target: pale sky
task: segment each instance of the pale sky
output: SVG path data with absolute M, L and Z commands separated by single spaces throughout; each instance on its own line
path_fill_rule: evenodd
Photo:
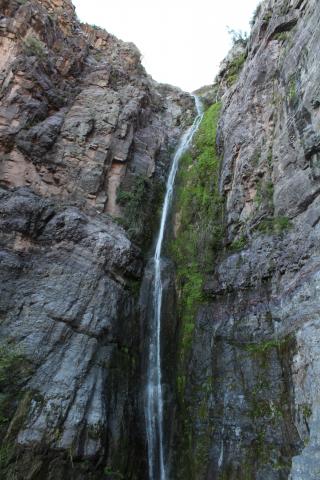
M 260 0 L 160 0 L 156 2 L 152 0 L 73 0 L 78 16 L 82 21 L 102 27 L 122 40 L 130 41 L 136 44 L 143 56 L 142 62 L 149 74 L 157 81 L 178 86 L 187 91 L 191 91 L 213 82 L 221 61 L 227 53 L 231 45 L 230 36 L 227 31 L 227 27 L 236 30 L 248 31 L 253 12 Z

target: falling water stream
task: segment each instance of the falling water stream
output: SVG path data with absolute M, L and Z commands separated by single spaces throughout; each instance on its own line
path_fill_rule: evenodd
M 166 224 L 171 205 L 175 179 L 178 168 L 180 158 L 190 145 L 194 135 L 200 125 L 203 115 L 203 111 L 201 102 L 199 98 L 195 96 L 195 102 L 197 110 L 197 115 L 192 126 L 188 130 L 181 139 L 178 147 L 174 156 L 166 187 L 166 192 L 163 206 L 160 226 L 153 261 L 154 277 L 153 284 L 153 317 L 150 321 L 149 363 L 148 364 L 146 398 L 146 425 L 148 452 L 149 480 L 167 480 L 167 471 L 164 450 L 163 409 L 163 396 L 161 362 L 161 316 L 163 289 L 161 274 L 162 260 L 161 255 Z

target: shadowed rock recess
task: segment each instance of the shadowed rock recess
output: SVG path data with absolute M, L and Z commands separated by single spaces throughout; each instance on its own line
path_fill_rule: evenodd
M 158 222 L 165 182 L 177 140 L 196 115 L 192 96 L 168 85 L 159 85 L 143 70 L 138 49 L 97 27 L 79 24 L 70 0 L 0 0 L 0 479 L 13 480 L 148 480 L 144 409 L 145 371 L 148 358 L 148 327 L 151 273 L 145 268 Z M 207 110 L 190 150 L 181 158 L 172 215 L 167 233 L 162 334 L 165 448 L 169 480 L 320 480 L 320 20 L 319 0 L 264 0 L 256 10 L 249 40 L 237 38 L 213 85 L 198 90 Z

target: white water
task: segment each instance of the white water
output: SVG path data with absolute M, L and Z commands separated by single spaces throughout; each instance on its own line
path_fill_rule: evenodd
M 161 254 L 166 224 L 171 205 L 173 193 L 173 189 L 180 158 L 190 145 L 194 135 L 200 125 L 203 115 L 203 111 L 201 103 L 198 97 L 194 97 L 197 110 L 197 115 L 192 126 L 184 135 L 181 140 L 174 156 L 166 187 L 166 193 L 163 206 L 160 227 L 153 260 L 154 270 L 154 279 L 153 300 L 154 304 L 150 338 L 146 399 L 146 424 L 148 452 L 149 480 L 167 480 L 167 475 L 164 451 L 163 412 L 163 399 L 162 382 L 161 359 L 161 317 L 163 286 L 161 276 Z

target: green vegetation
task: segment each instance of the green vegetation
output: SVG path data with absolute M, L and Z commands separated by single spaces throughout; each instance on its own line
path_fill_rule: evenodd
M 271 177 L 271 172 L 264 178 L 258 179 L 256 185 L 256 192 L 254 200 L 257 206 L 262 207 L 260 211 L 263 211 L 264 217 L 260 219 L 258 223 L 253 226 L 251 230 L 264 234 L 275 235 L 280 234 L 292 228 L 293 224 L 289 218 L 284 216 L 274 216 L 274 205 L 273 201 L 274 193 L 274 186 Z M 268 152 L 267 161 L 270 170 L 272 166 L 272 148 L 270 148 Z
M 185 154 L 181 160 L 178 177 L 177 195 L 175 209 L 177 213 L 178 232 L 176 238 L 171 243 L 170 247 L 171 253 L 176 263 L 178 288 L 180 292 L 180 313 L 182 321 L 182 331 L 180 352 L 184 358 L 191 342 L 194 326 L 194 318 L 197 307 L 203 300 L 203 282 L 205 273 L 213 269 L 215 254 L 221 247 L 224 232 L 223 219 L 223 202 L 218 189 L 218 182 L 220 163 L 216 150 L 215 143 L 216 129 L 220 111 L 220 104 L 214 104 L 207 110 L 195 139 L 193 149 Z
M 13 407 L 12 403 L 16 396 L 20 394 L 19 387 L 21 384 L 30 373 L 30 367 L 24 356 L 13 347 L 2 345 L 0 348 L 0 425 L 0 432 L 4 435 L 12 416 L 13 412 Z
M 10 461 L 14 453 L 14 446 L 8 443 L 3 443 L 0 448 L 0 473 L 6 468 Z
M 296 81 L 295 76 L 292 76 L 289 82 L 288 99 L 289 97 L 290 102 L 294 103 L 297 99 L 298 98 L 297 91 Z
M 279 32 L 275 34 L 273 38 L 278 41 L 285 42 L 288 38 L 288 32 Z
M 233 240 L 234 241 L 230 244 L 229 249 L 233 252 L 241 251 L 242 250 L 246 247 L 247 243 L 247 239 L 245 236 L 241 236 L 240 238 Z
M 283 342 L 283 340 L 275 339 L 271 339 L 273 340 L 268 340 L 258 343 L 253 343 L 245 345 L 244 348 L 247 352 L 255 354 L 255 353 L 259 353 L 263 354 L 269 350 L 275 348 L 279 348 Z
M 246 398 L 248 405 L 248 415 L 251 420 L 254 431 L 255 438 L 251 445 L 250 449 L 247 453 L 246 464 L 254 466 L 258 463 L 262 466 L 272 464 L 272 467 L 277 470 L 288 470 L 290 466 L 290 462 L 291 454 L 285 451 L 279 452 L 278 448 L 270 440 L 270 433 L 278 432 L 282 430 L 284 424 L 288 421 L 288 417 L 290 410 L 288 404 L 288 395 L 285 382 L 280 388 L 273 385 L 273 371 L 275 362 L 287 362 L 289 357 L 293 355 L 294 338 L 290 335 L 280 338 L 274 338 L 245 344 L 240 346 L 251 359 L 254 384 L 247 387 Z
M 0 476 L 14 454 L 14 447 L 12 444 L 12 440 L 21 427 L 25 419 L 30 402 L 31 397 L 29 392 L 22 391 L 22 387 L 32 372 L 32 368 L 30 364 L 23 354 L 14 346 L 9 345 L 0 345 L 0 352 L 0 440 Z
M 251 158 L 251 163 L 255 166 L 256 166 L 260 163 L 261 157 L 261 149 L 259 146 L 254 152 Z
M 103 52 L 99 51 L 95 53 L 94 52 L 94 57 L 97 61 L 101 61 L 104 57 L 105 59 L 105 54 L 104 56 Z
M 312 409 L 310 404 L 305 403 L 301 405 L 301 409 L 302 413 L 305 418 L 305 419 L 309 419 L 311 417 L 312 413 Z
M 271 11 L 267 11 L 264 15 L 263 18 L 263 22 L 267 24 L 269 23 L 272 17 L 272 13 Z
M 181 158 L 178 176 L 174 209 L 175 217 L 175 238 L 171 242 L 169 248 L 176 265 L 176 274 L 178 294 L 178 309 L 180 320 L 179 361 L 177 380 L 181 432 L 179 436 L 181 443 L 179 450 L 184 453 L 179 461 L 181 478 L 194 478 L 205 474 L 212 430 L 209 421 L 208 403 L 212 390 L 212 380 L 211 376 L 192 393 L 198 398 L 196 405 L 185 400 L 186 372 L 193 336 L 197 308 L 205 299 L 203 288 L 205 275 L 214 269 L 216 258 L 222 248 L 224 233 L 224 203 L 218 188 L 220 161 L 216 151 L 216 132 L 221 106 L 217 103 L 207 108 L 191 149 Z M 202 425 L 201 432 L 194 433 L 192 418 L 198 418 Z
M 280 234 L 292 228 L 292 224 L 291 220 L 287 217 L 281 216 L 278 217 L 266 218 L 261 221 L 255 228 L 255 230 L 261 233 L 266 234 Z
M 242 53 L 238 55 L 229 63 L 226 78 L 227 84 L 229 87 L 233 85 L 237 80 L 242 69 L 247 56 L 247 54 L 246 53 Z
M 45 45 L 41 40 L 34 36 L 29 36 L 24 40 L 23 44 L 23 48 L 25 55 L 30 56 L 35 56 L 39 58 L 39 59 L 43 59 L 45 57 L 46 53 L 46 49 Z
M 163 186 L 159 183 L 153 181 L 145 175 L 138 175 L 133 178 L 132 186 L 125 188 L 121 185 L 117 193 L 117 202 L 122 208 L 123 216 L 117 219 L 124 227 L 127 231 L 130 237 L 139 244 L 148 244 L 152 239 L 155 223 L 158 219 L 157 211 L 162 203 L 163 193 Z M 154 218 L 154 223 L 146 220 L 149 218 Z
M 9 345 L 0 345 L 0 389 L 4 390 L 10 386 L 17 378 L 20 378 L 21 373 L 22 365 L 25 359 L 23 355 L 14 347 Z
M 248 34 L 245 32 L 240 31 L 242 30 L 237 31 L 233 29 L 228 28 L 228 32 L 231 37 L 233 45 L 242 45 L 240 46 L 246 47 L 248 40 Z

